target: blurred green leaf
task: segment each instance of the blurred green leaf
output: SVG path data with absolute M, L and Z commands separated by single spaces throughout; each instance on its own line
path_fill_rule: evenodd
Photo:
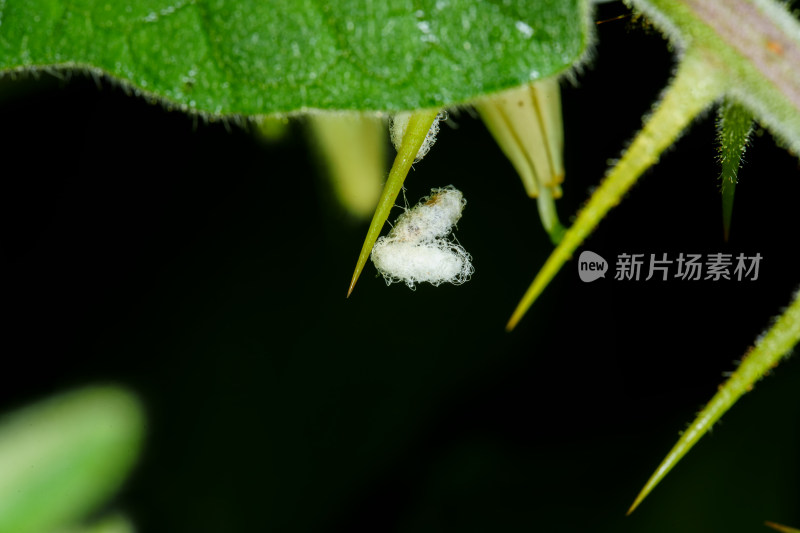
M 119 487 L 131 468 L 140 448 L 144 427 L 143 413 L 136 398 L 124 390 L 113 387 L 91 387 L 57 396 L 7 415 L 0 423 L 0 530 L 4 533 L 43 533 L 76 522 L 106 499 Z
M 589 9 L 587 0 L 488 1 L 456 0 L 385 2 L 374 0 L 340 0 L 324 3 L 308 0 L 235 1 L 147 0 L 136 2 L 111 2 L 92 0 L 8 0 L 0 4 L 0 71 L 55 67 L 89 69 L 110 74 L 132 88 L 184 109 L 220 114 L 258 115 L 297 111 L 309 108 L 347 110 L 406 110 L 436 107 L 468 101 L 478 96 L 555 74 L 569 68 L 584 54 L 589 40 Z

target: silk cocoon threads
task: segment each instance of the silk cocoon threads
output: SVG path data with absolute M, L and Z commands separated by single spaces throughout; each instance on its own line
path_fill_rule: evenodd
M 462 193 L 452 186 L 433 190 L 430 196 L 422 198 L 417 205 L 401 214 L 389 234 L 378 239 L 371 253 L 372 261 L 388 285 L 397 282 L 405 282 L 408 287 L 414 289 L 417 283 L 426 282 L 436 286 L 446 282 L 459 285 L 469 280 L 474 271 L 471 261 L 471 257 L 461 245 L 450 239 L 453 228 L 460 218 L 466 203 Z
M 399 151 L 411 116 L 411 112 L 399 112 L 392 117 L 390 132 L 391 140 L 395 148 Z M 430 150 L 436 140 L 439 131 L 440 121 L 445 120 L 446 122 L 448 116 L 446 111 L 441 111 L 434 120 L 415 158 L 415 162 L 421 161 Z

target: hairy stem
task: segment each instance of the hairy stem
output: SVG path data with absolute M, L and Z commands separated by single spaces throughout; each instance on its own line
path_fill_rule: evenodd
M 637 0 L 627 0 L 652 20 L 679 48 L 703 53 L 714 67 L 723 73 L 728 85 L 726 92 L 728 97 L 743 104 L 758 120 L 796 152 L 800 152 L 800 68 L 800 23 L 787 9 L 784 3 L 770 0 Z

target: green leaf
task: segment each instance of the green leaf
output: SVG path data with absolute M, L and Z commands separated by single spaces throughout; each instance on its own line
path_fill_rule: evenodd
M 10 414 L 0 421 L 0 531 L 7 533 L 43 533 L 74 523 L 101 503 L 121 484 L 138 454 L 143 432 L 143 415 L 137 400 L 127 392 L 114 387 L 93 387 L 58 396 Z
M 720 160 L 722 167 L 720 178 L 720 183 L 723 205 L 723 217 L 724 237 L 727 242 L 729 237 L 735 191 L 738 178 L 738 172 L 753 124 L 752 114 L 739 104 L 729 102 L 725 102 L 720 108 L 718 123 L 718 138 L 720 145 Z
M 317 109 L 394 111 L 436 107 L 469 101 L 475 97 L 562 72 L 581 58 L 589 43 L 590 20 L 587 0 L 479 0 L 421 0 L 417 1 L 341 0 L 323 3 L 312 0 L 141 0 L 133 3 L 106 0 L 7 0 L 0 3 L 0 71 L 52 68 L 80 68 L 107 73 L 136 90 L 180 108 L 216 114 L 260 115 Z

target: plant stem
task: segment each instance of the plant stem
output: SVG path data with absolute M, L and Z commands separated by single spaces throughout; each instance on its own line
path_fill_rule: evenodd
M 553 244 L 557 246 L 562 239 L 567 229 L 561 223 L 558 217 L 553 193 L 551 187 L 541 187 L 537 199 L 537 203 L 540 219 L 545 230 L 548 234 Z

